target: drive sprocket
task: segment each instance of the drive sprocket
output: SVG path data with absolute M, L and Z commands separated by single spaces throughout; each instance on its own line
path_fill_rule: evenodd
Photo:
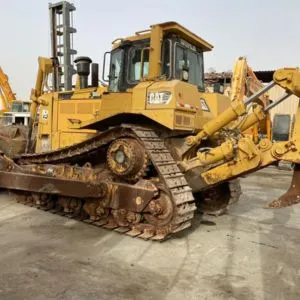
M 123 138 L 115 140 L 111 143 L 107 151 L 107 160 L 108 166 L 111 172 L 115 175 L 124 179 L 132 181 L 138 180 L 139 178 L 143 176 L 148 164 L 148 159 L 147 154 L 145 149 L 136 139 L 132 138 Z

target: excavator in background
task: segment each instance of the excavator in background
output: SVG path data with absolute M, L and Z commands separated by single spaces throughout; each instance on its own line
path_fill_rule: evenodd
M 256 76 L 251 67 L 248 65 L 246 57 L 239 57 L 234 66 L 232 74 L 231 85 L 230 97 L 231 101 L 244 101 L 244 99 L 263 89 L 264 85 Z M 272 137 L 271 122 L 269 113 L 265 118 L 260 122 L 248 130 L 247 133 L 251 134 L 256 142 L 258 142 L 260 133 L 264 135 L 269 139 L 273 138 Z M 251 108 L 254 109 L 257 104 L 264 108 L 266 108 L 270 103 L 270 101 L 268 93 L 263 93 L 265 94 L 260 95 Z
M 38 112 L 39 98 L 43 93 L 51 91 L 47 84 L 49 75 L 53 71 L 54 61 L 49 58 L 45 58 L 39 57 L 38 62 L 39 65 L 35 88 L 31 92 L 30 100 L 24 101 L 13 100 L 11 103 L 11 111 L 4 112 L 3 117 L 3 125 L 0 129 L 0 150 L 6 155 L 12 157 L 19 153 L 24 153 L 29 150 L 29 144 L 34 145 L 34 141 L 29 142 L 28 137 L 35 136 L 36 122 L 35 124 Z
M 2 125 L 22 125 L 27 126 L 30 118 L 30 110 L 31 100 L 17 100 L 16 95 L 13 91 L 9 83 L 8 76 L 4 73 L 2 68 L 0 67 L 0 112 L 2 115 Z
M 11 110 L 13 101 L 16 100 L 15 94 L 13 92 L 9 83 L 8 76 L 4 73 L 2 68 L 0 66 L 0 98 L 1 104 L 0 102 L 1 108 L 0 106 L 0 111 L 3 112 Z
M 4 72 L 2 68 L 0 67 L 0 112 L 0 147 L 5 154 L 12 156 L 17 153 L 23 152 L 26 142 L 25 142 L 28 134 L 27 129 L 28 124 L 31 116 L 30 111 L 31 100 L 17 100 L 15 94 L 10 86 L 8 76 Z
M 273 81 L 244 100 L 234 101 L 217 93 L 206 93 L 204 88 L 203 53 L 211 50 L 214 46 L 174 21 L 153 25 L 147 30 L 139 31 L 135 35 L 115 40 L 110 51 L 105 54 L 103 65 L 103 79 L 108 81 L 108 88 L 99 87 L 98 68 L 89 57 L 77 57 L 76 62 L 79 85 L 71 90 L 59 91 L 52 90 L 44 91 L 48 75 L 55 70 L 55 59 L 39 59 L 39 70 L 35 89 L 32 94 L 32 120 L 30 126 L 37 129 L 36 135 L 31 129 L 27 143 L 27 153 L 10 157 L 4 154 L 0 155 L 0 187 L 10 190 L 18 202 L 84 221 L 90 224 L 148 240 L 162 240 L 191 226 L 196 208 L 203 213 L 221 213 L 238 200 L 241 193 L 238 177 L 256 171 L 282 159 L 300 164 L 300 109 L 298 110 L 296 123 L 292 139 L 285 142 L 273 142 L 267 138 L 261 139 L 256 143 L 244 132 L 264 120 L 270 110 L 293 94 L 300 96 L 300 70 L 292 68 L 280 69 L 275 72 Z M 258 105 L 252 110 L 248 109 L 249 105 L 260 100 L 261 96 L 277 84 L 287 91 L 283 96 L 266 106 Z M 270 208 L 299 202 L 298 174 L 295 173 L 295 187 L 289 192 L 284 201 L 271 203 Z M 233 126 L 241 116 L 244 120 Z M 109 75 L 104 75 L 108 63 Z

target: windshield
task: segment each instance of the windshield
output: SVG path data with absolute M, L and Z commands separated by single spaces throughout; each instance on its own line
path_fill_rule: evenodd
M 14 112 L 22 112 L 22 103 L 18 103 L 14 102 L 16 103 L 12 103 L 12 109 L 10 109 Z
M 111 59 L 110 70 L 109 75 L 110 73 L 109 82 L 109 87 L 110 91 L 115 92 L 117 92 L 119 89 L 119 84 L 121 76 L 122 65 L 123 55 L 123 51 L 122 49 L 118 49 L 114 51 L 113 51 L 111 55 Z
M 175 72 L 175 78 L 182 79 L 182 71 L 185 67 L 187 69 L 189 74 L 188 78 L 188 82 L 197 86 L 200 90 L 204 90 L 203 65 L 203 53 L 201 52 L 195 51 L 185 47 L 177 43 L 175 53 L 176 51 Z

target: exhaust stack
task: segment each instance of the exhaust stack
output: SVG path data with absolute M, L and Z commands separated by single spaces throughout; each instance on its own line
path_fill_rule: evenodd
M 80 89 L 83 89 L 88 87 L 88 77 L 90 73 L 90 65 L 92 62 L 92 60 L 88 57 L 81 56 L 81 57 L 76 58 L 74 62 L 76 63 L 77 70 L 78 76 L 79 74 L 80 85 Z
M 98 87 L 99 83 L 99 64 L 97 63 L 92 63 L 91 68 L 91 83 L 92 87 Z

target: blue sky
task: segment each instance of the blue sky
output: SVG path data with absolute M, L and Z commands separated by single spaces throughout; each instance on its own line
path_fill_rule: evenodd
M 167 21 L 177 21 L 215 46 L 213 52 L 205 54 L 205 69 L 213 68 L 219 71 L 227 71 L 231 69 L 236 59 L 240 56 L 247 56 L 250 65 L 256 70 L 266 70 L 288 66 L 294 67 L 300 65 L 300 20 L 300 0 L 283 1 L 273 0 L 257 0 L 247 1 L 239 0 L 215 1 L 190 0 L 182 1 L 166 0 L 136 1 L 120 1 L 72 0 L 78 9 L 75 13 L 75 26 L 79 32 L 75 35 L 74 43 L 79 55 L 85 55 L 102 64 L 103 53 L 110 48 L 112 39 L 129 35 L 136 31 L 148 28 L 150 24 Z M 50 42 L 48 8 L 48 0 L 0 0 L 1 8 L 0 24 L 1 32 L 0 57 L 0 64 L 8 75 L 12 86 L 19 98 L 28 98 L 35 81 L 38 56 L 50 56 Z

